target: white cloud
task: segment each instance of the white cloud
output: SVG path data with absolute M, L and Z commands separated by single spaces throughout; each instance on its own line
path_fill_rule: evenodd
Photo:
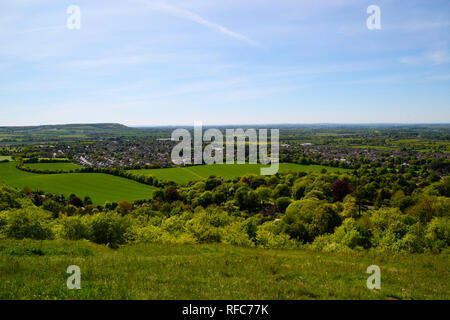
M 225 27 L 207 20 L 195 13 L 185 9 L 179 8 L 162 2 L 142 1 L 147 7 L 155 10 L 159 10 L 199 24 L 207 27 L 213 30 L 218 31 L 233 38 L 246 42 L 251 45 L 256 45 L 258 44 L 254 41 L 239 33 L 232 31 Z

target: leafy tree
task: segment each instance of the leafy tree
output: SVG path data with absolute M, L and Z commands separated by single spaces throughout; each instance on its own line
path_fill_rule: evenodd
M 280 197 L 289 197 L 290 195 L 290 191 L 289 187 L 285 184 L 278 184 L 272 192 L 272 198 L 276 199 Z
M 331 205 L 319 200 L 306 199 L 292 202 L 288 207 L 285 214 L 281 219 L 282 229 L 286 233 L 292 238 L 309 242 L 313 240 L 316 236 L 327 233 L 332 233 L 335 227 L 339 225 L 341 221 L 339 216 Z
M 83 206 L 83 202 L 80 198 L 73 194 L 72 193 L 69 197 L 68 202 L 69 205 L 72 205 L 78 208 L 84 207 Z
M 284 213 L 287 207 L 291 204 L 292 200 L 291 198 L 287 197 L 281 197 L 277 199 L 276 204 L 279 211 L 279 212 Z
M 132 204 L 130 202 L 126 201 L 120 201 L 118 204 L 118 208 L 119 212 L 123 215 L 127 214 L 131 211 L 132 207 Z
M 339 201 L 342 201 L 345 197 L 347 195 L 350 193 L 350 189 L 348 183 L 345 179 L 341 180 L 337 180 L 330 185 L 330 188 L 335 199 Z
M 175 187 L 170 187 L 166 189 L 165 200 L 171 202 L 177 201 L 182 199 L 178 191 Z

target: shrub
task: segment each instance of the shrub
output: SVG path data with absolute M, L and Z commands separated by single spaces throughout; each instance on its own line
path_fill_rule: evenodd
M 407 234 L 393 245 L 393 249 L 397 251 L 403 251 L 411 253 L 422 253 L 425 247 L 424 234 L 423 226 L 419 223 L 417 223 L 411 227 Z
M 53 234 L 51 226 L 51 213 L 38 208 L 28 207 L 28 208 L 9 211 L 5 211 L 1 213 L 4 234 L 9 238 L 22 239 L 26 238 L 43 240 L 44 239 L 53 239 Z
M 288 197 L 281 197 L 277 199 L 276 204 L 278 208 L 279 212 L 284 213 L 286 209 L 292 202 L 292 200 Z
M 169 187 L 166 191 L 165 195 L 165 199 L 170 202 L 175 202 L 173 201 L 181 200 L 180 194 L 179 193 L 177 189 L 173 187 Z
M 254 244 L 246 231 L 246 225 L 240 222 L 235 222 L 223 228 L 222 242 L 228 244 L 241 246 L 248 247 L 254 246 Z
M 353 219 L 349 218 L 344 221 L 342 225 L 337 228 L 332 236 L 333 242 L 335 242 L 350 248 L 353 249 L 358 247 L 363 248 L 369 248 L 371 245 L 370 237 L 370 233 L 366 230 Z
M 83 202 L 80 198 L 73 194 L 71 194 L 69 198 L 68 203 L 70 205 L 72 205 L 78 208 L 84 207 L 83 206 Z
M 78 216 L 71 217 L 64 217 L 61 221 L 61 236 L 65 239 L 72 240 L 89 239 L 89 226 L 85 218 Z
M 21 207 L 20 202 L 17 200 L 21 197 L 18 191 L 12 188 L 5 186 L 0 186 L 0 211 L 8 209 L 17 209 Z
M 290 195 L 290 191 L 289 187 L 285 184 L 278 184 L 272 192 L 272 198 L 276 199 L 280 197 L 289 197 Z
M 159 227 L 152 225 L 148 225 L 143 227 L 138 226 L 134 226 L 129 229 L 125 235 L 125 237 L 129 242 L 144 243 L 155 243 L 159 242 L 164 231 Z
M 247 210 L 252 212 L 257 210 L 260 204 L 258 195 L 257 193 L 246 186 L 237 189 L 234 197 L 236 202 L 242 210 Z
M 124 215 L 128 213 L 129 213 L 133 206 L 130 202 L 126 201 L 120 201 L 118 204 L 118 209 L 121 214 Z
M 409 207 L 405 212 L 409 214 L 415 216 L 419 218 L 421 222 L 425 223 L 431 221 L 435 217 L 444 216 L 448 216 L 450 213 L 450 199 L 441 197 L 429 196 L 425 196 L 420 198 L 414 206 Z
M 293 197 L 295 200 L 299 200 L 304 197 L 305 193 L 306 185 L 306 183 L 304 183 L 298 182 L 300 183 L 295 183 L 293 189 Z
M 224 227 L 229 225 L 235 221 L 234 218 L 228 215 L 227 212 L 217 209 L 213 209 L 203 210 L 203 209 L 198 211 L 194 214 L 193 218 L 187 221 L 185 225 L 187 231 L 193 235 L 200 242 L 208 243 L 215 242 L 221 242 Z
M 55 201 L 51 199 L 50 199 L 46 201 L 45 201 L 42 206 L 43 209 L 49 211 L 53 213 L 53 217 L 58 217 L 59 213 L 63 211 L 64 207 L 64 206 Z
M 90 229 L 90 239 L 96 243 L 113 245 L 121 244 L 125 242 L 125 235 L 128 230 L 132 225 L 131 220 L 128 216 L 123 217 L 116 212 L 104 212 L 93 215 L 90 219 L 89 223 Z
M 403 213 L 397 208 L 382 208 L 372 212 L 370 219 L 372 227 L 375 232 L 381 232 L 388 231 L 393 233 L 398 239 L 403 237 L 408 231 L 411 225 L 415 224 L 419 220 L 412 216 Z
M 434 250 L 441 250 L 450 246 L 450 219 L 446 217 L 437 217 L 432 220 L 428 225 L 425 232 L 425 239 L 427 243 L 427 246 Z
M 319 235 L 333 232 L 334 228 L 340 224 L 341 220 L 339 216 L 334 209 L 332 205 L 321 201 L 310 199 L 305 199 L 292 202 L 288 207 L 285 214 L 281 220 L 283 231 L 288 234 L 291 238 L 309 242 Z
M 289 235 L 284 233 L 279 232 L 278 225 L 277 227 L 278 222 L 270 221 L 272 222 L 267 222 L 259 226 L 256 235 L 256 244 L 261 247 L 266 248 L 287 248 L 296 246 L 296 242 L 290 239 Z

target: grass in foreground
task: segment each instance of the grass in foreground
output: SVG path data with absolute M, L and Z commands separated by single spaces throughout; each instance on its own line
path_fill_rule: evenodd
M 131 201 L 141 199 L 149 199 L 156 188 L 152 186 L 139 183 L 128 179 L 101 173 L 78 173 L 56 174 L 38 174 L 26 172 L 17 169 L 14 163 L 0 163 L 0 181 L 12 186 L 19 188 L 30 187 L 28 188 L 42 190 L 56 194 L 64 194 L 66 197 L 73 193 L 80 197 L 90 196 L 94 203 L 102 205 L 107 201 L 116 202 L 123 200 Z
M 397 255 L 362 252 L 356 253 L 324 253 L 300 250 L 272 250 L 240 248 L 226 245 L 144 245 L 126 246 L 116 250 L 84 241 L 18 241 L 2 240 L 0 244 L 0 299 L 392 299 L 446 299 L 450 298 L 449 263 L 448 255 Z M 381 268 L 381 290 L 369 290 L 366 286 L 366 268 L 373 263 Z M 81 269 L 81 290 L 68 290 L 66 286 L 67 277 L 66 270 L 69 265 L 78 265 Z
M 184 167 L 157 169 L 147 169 L 131 170 L 134 174 L 151 175 L 163 180 L 171 180 L 178 183 L 185 183 L 205 179 L 212 175 L 218 176 L 226 180 L 241 177 L 247 174 L 260 174 L 260 170 L 263 165 L 259 164 L 245 164 L 219 164 Z M 319 165 L 303 165 L 291 163 L 280 163 L 279 172 L 293 171 L 297 172 L 301 171 L 306 172 L 321 172 L 321 170 L 325 169 L 329 172 L 345 172 L 349 170 L 347 169 L 338 168 Z

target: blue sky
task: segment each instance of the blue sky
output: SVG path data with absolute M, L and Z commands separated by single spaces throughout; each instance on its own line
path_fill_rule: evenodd
M 450 0 L 401 1 L 361 0 L 169 0 L 126 0 L 122 1 L 90 0 L 0 0 L 0 125 L 24 125 L 74 123 L 117 122 L 129 125 L 179 125 L 202 121 L 205 125 L 228 124 L 302 123 L 413 123 L 450 122 Z M 367 7 L 374 4 L 381 8 L 381 30 L 367 30 Z M 81 10 L 81 30 L 70 30 L 65 26 L 69 15 L 65 12 L 70 5 L 78 5 Z

